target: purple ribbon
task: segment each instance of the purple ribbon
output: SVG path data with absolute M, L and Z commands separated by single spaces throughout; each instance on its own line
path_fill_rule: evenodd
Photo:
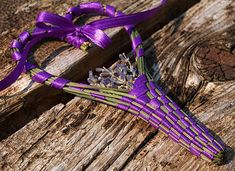
M 92 26 L 89 24 L 81 26 L 76 25 L 71 21 L 64 17 L 54 14 L 47 12 L 41 12 L 38 17 L 36 25 L 37 27 L 36 32 L 44 31 L 58 33 L 59 33 L 59 38 L 64 39 L 70 44 L 78 48 L 85 42 L 89 41 L 89 40 L 102 48 L 106 48 L 110 43 L 111 45 L 111 39 L 105 34 L 103 30 L 99 29 L 96 25 Z M 51 26 L 47 25 L 50 24 Z
M 23 71 L 24 70 L 33 66 L 29 63 L 28 63 L 26 58 L 29 51 L 34 44 L 49 35 L 52 37 L 60 38 L 60 39 L 65 40 L 70 44 L 76 47 L 80 48 L 83 43 L 90 41 L 102 48 L 106 48 L 107 46 L 111 44 L 111 40 L 103 30 L 116 27 L 122 26 L 135 25 L 155 15 L 159 11 L 161 7 L 167 3 L 167 0 L 161 0 L 160 6 L 150 10 L 133 14 L 111 17 L 92 22 L 82 26 L 75 25 L 72 21 L 65 17 L 59 16 L 59 15 L 47 12 L 41 12 L 38 16 L 36 23 L 36 27 L 34 31 L 33 30 L 34 37 L 26 46 L 23 50 L 22 54 L 20 53 L 14 53 L 12 58 L 18 61 L 16 68 L 6 77 L 0 81 L 0 92 L 15 82 Z M 19 39 L 27 39 L 27 32 L 25 32 L 19 36 Z M 20 47 L 21 45 L 13 42 L 12 47 Z M 89 3 L 86 5 L 95 5 L 95 3 Z M 85 13 L 89 11 L 80 11 Z M 44 35 L 47 34 L 47 36 Z

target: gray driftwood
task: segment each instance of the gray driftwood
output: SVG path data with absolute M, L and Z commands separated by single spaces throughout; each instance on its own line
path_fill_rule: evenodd
M 190 114 L 194 115 L 199 121 L 204 123 L 212 132 L 218 135 L 227 146 L 226 164 L 222 166 L 216 166 L 194 156 L 143 121 L 132 116 L 128 113 L 105 105 L 96 103 L 76 97 L 70 101 L 57 99 L 56 104 L 13 134 L 4 139 L 0 143 L 0 166 L 2 170 L 111 170 L 219 170 L 234 170 L 235 166 L 234 154 L 235 144 L 235 50 L 235 2 L 231 0 L 204 0 L 191 8 L 179 17 L 173 20 L 160 30 L 155 32 L 145 40 L 144 46 L 146 50 L 146 59 L 150 65 L 154 59 L 156 63 L 153 67 L 152 72 L 157 83 L 161 85 L 171 98 L 175 100 Z M 80 53 L 73 49 L 64 51 L 51 65 L 59 65 L 59 58 L 69 58 L 69 54 Z M 32 100 L 47 90 L 53 90 L 45 88 L 38 91 L 39 87 L 34 87 L 35 95 L 30 95 L 28 101 Z M 9 104 L 4 114 L 12 112 Z M 99 51 L 92 48 L 89 53 L 94 54 Z M 4 124 L 9 124 L 11 120 L 5 120 Z M 21 102 L 17 99 L 12 105 Z M 21 120 L 17 114 L 15 120 Z M 51 99 L 47 99 L 48 104 Z

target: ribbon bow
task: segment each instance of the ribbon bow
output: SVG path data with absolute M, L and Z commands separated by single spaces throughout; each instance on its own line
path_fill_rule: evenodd
M 43 31 L 59 33 L 60 38 L 65 40 L 70 44 L 78 48 L 80 48 L 82 44 L 89 41 L 89 40 L 97 45 L 102 48 L 106 48 L 110 43 L 111 45 L 111 39 L 105 34 L 103 30 L 99 29 L 98 26 L 93 23 L 92 25 L 90 24 L 79 26 L 75 25 L 73 22 L 66 18 L 52 13 L 46 12 L 41 12 L 38 16 L 36 24 L 37 27 L 35 31 Z
M 18 61 L 16 68 L 7 76 L 2 80 L 0 82 L 0 91 L 5 89 L 15 82 L 19 77 L 25 68 L 29 68 L 32 67 L 30 63 L 28 63 L 26 58 L 27 54 L 34 43 L 43 38 L 48 36 L 44 33 L 49 33 L 52 37 L 56 37 L 65 40 L 69 43 L 74 46 L 82 49 L 86 49 L 88 44 L 84 47 L 81 46 L 89 42 L 89 40 L 102 48 L 106 48 L 111 43 L 111 39 L 105 34 L 103 30 L 116 27 L 123 26 L 135 25 L 155 15 L 159 11 L 162 6 L 166 5 L 167 0 L 161 0 L 159 6 L 150 10 L 133 14 L 125 15 L 120 12 L 118 16 L 106 18 L 89 23 L 83 26 L 77 26 L 71 21 L 65 17 L 60 16 L 52 13 L 46 12 L 41 12 L 38 16 L 36 23 L 36 27 L 33 32 L 36 36 L 32 39 L 27 48 L 23 49 L 21 54 L 19 53 L 14 53 L 13 58 Z M 14 46 L 22 47 L 17 41 L 13 42 Z M 20 35 L 22 39 L 27 39 L 27 34 Z

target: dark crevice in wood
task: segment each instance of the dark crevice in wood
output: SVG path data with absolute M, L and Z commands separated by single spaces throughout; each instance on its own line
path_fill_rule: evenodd
M 8 116 L 5 121 L 0 124 L 0 140 L 7 138 L 7 137 L 21 128 L 29 122 L 34 119 L 39 117 L 42 113 L 48 110 L 54 106 L 60 103 L 66 104 L 69 101 L 73 98 L 73 96 L 67 93 L 49 94 L 49 96 L 46 95 L 45 92 L 56 91 L 49 87 L 40 87 L 38 91 L 38 88 L 37 91 L 41 92 L 41 97 L 37 97 L 38 92 L 30 97 L 31 99 L 30 101 L 26 101 L 31 104 L 29 105 L 24 103 L 23 107 L 18 111 Z
M 208 83 L 204 82 L 200 82 L 198 88 L 197 86 L 197 90 L 196 88 L 195 91 L 191 94 L 188 96 L 187 100 L 188 100 L 186 104 L 187 105 L 192 104 L 192 103 L 198 94 L 198 93 L 205 85 L 206 84 Z
M 84 171 L 90 166 L 92 162 L 96 160 L 97 157 L 101 154 L 103 150 L 113 142 L 113 140 L 109 141 L 106 145 L 107 146 L 103 146 L 92 158 L 93 159 L 90 159 L 88 163 L 87 163 L 83 166 L 82 167 L 82 171 Z
M 132 155 L 131 153 L 127 159 L 120 168 L 120 170 L 125 170 L 125 169 L 129 162 L 133 160 L 141 151 L 147 144 L 148 143 L 158 134 L 158 131 L 156 130 L 153 132 L 149 133 L 149 135 L 143 140 L 139 146 L 135 148 L 135 149 L 132 153 Z
M 38 140 L 37 138 L 37 141 L 32 144 L 28 149 L 21 154 L 21 156 L 20 155 L 18 159 L 19 160 L 21 160 L 23 157 L 22 156 L 26 156 L 29 152 L 30 154 L 30 152 L 35 146 L 39 144 L 40 141 L 44 139 L 44 138 L 49 132 L 50 131 L 46 131 Z
M 95 160 L 96 162 L 97 157 L 99 157 L 102 152 L 115 140 L 115 137 L 110 137 L 112 138 L 108 140 L 107 143 L 103 144 L 101 148 L 94 154 L 96 155 L 92 155 L 92 157 L 88 162 L 83 165 L 81 170 L 86 170 Z M 124 121 L 124 122 L 120 119 L 116 119 L 113 123 L 111 123 L 113 128 L 114 127 L 115 127 L 114 134 L 116 136 L 118 135 L 118 131 L 119 133 L 123 127 L 125 127 L 126 124 L 127 126 L 127 122 Z M 104 170 L 104 171 L 108 169 L 111 164 L 116 160 L 114 158 L 113 160 L 107 161 L 106 164 L 102 170 Z M 109 128 L 108 128 L 104 128 L 107 129 L 108 132 Z M 121 115 L 120 118 L 122 118 Z M 116 158 L 118 157 L 117 155 Z M 124 113 L 123 115 L 125 115 Z

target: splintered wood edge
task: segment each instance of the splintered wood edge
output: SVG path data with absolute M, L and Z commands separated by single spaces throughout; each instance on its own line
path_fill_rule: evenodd
M 182 86 L 182 95 L 178 96 L 181 101 L 187 100 L 186 95 L 190 92 L 194 94 L 187 106 L 194 115 L 210 129 L 219 135 L 226 144 L 230 146 L 230 158 L 227 164 L 222 166 L 216 166 L 197 158 L 173 142 L 161 133 L 156 134 L 153 128 L 144 122 L 131 116 L 130 114 L 102 104 L 94 104 L 90 101 L 78 98 L 73 99 L 65 105 L 59 104 L 43 114 L 37 119 L 33 120 L 19 131 L 0 143 L 0 155 L 2 159 L 0 164 L 2 168 L 11 170 L 13 168 L 33 170 L 80 170 L 84 169 L 91 170 L 142 170 L 146 169 L 157 170 L 191 170 L 195 169 L 206 170 L 232 170 L 235 166 L 235 162 L 232 156 L 234 152 L 231 149 L 235 148 L 234 136 L 233 132 L 234 128 L 235 104 L 234 98 L 235 94 L 235 81 L 223 82 L 207 82 L 190 66 L 186 70 L 185 65 L 190 62 L 191 55 L 182 57 L 181 52 L 182 46 L 178 47 L 173 46 L 175 43 L 179 43 L 177 38 L 184 28 L 190 27 L 193 31 L 191 18 L 199 14 L 203 14 L 209 7 L 215 9 L 220 12 L 222 21 L 207 23 L 207 19 L 197 26 L 205 28 L 202 30 L 208 32 L 219 23 L 230 22 L 222 20 L 226 11 L 223 11 L 231 4 L 233 11 L 235 7 L 231 0 L 222 5 L 219 0 L 214 1 L 204 1 L 187 11 L 187 16 L 181 21 L 181 25 L 175 33 L 171 33 L 175 25 L 174 21 L 170 23 L 165 27 L 151 36 L 145 43 L 145 47 L 148 49 L 146 53 L 151 57 L 152 49 L 156 48 L 160 54 L 156 56 L 161 70 L 157 74 L 164 73 L 160 78 L 169 84 L 169 89 L 173 89 L 178 85 Z M 190 41 L 187 46 L 194 43 L 194 36 L 190 34 L 180 38 L 180 42 Z M 170 53 L 175 53 L 180 60 L 173 59 L 173 63 L 168 63 L 174 56 Z M 160 53 L 161 48 L 166 50 L 169 54 Z M 167 75 L 168 66 L 174 69 Z M 235 26 L 231 21 L 227 27 Z M 190 81 L 179 82 L 182 78 Z M 202 16 L 198 19 L 202 19 L 208 16 Z M 154 45 L 147 42 L 155 42 Z M 164 61 L 162 55 L 166 55 Z

